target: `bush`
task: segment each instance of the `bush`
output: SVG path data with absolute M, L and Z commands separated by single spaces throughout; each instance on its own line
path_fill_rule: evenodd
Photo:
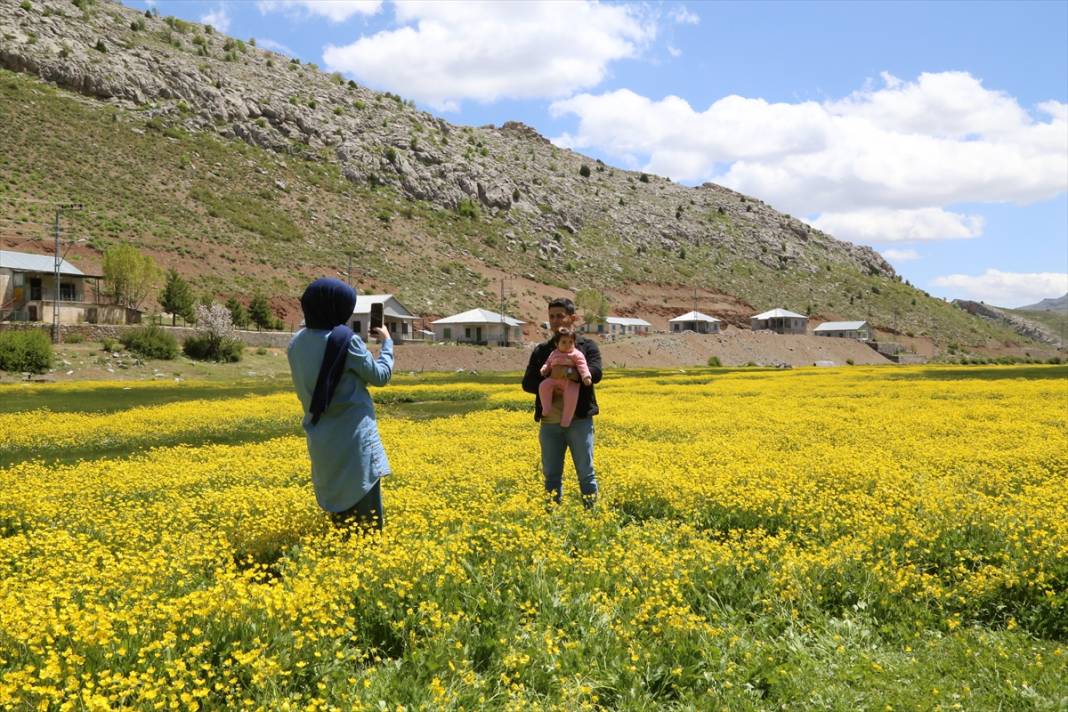
M 258 355 L 266 355 L 268 352 L 266 348 L 262 346 L 256 349 L 255 353 Z
M 64 342 L 70 344 L 76 344 L 83 343 L 85 339 L 84 335 L 80 333 L 72 333 L 62 338 Z
M 588 165 L 582 164 L 579 171 L 580 176 L 587 178 L 591 176 L 591 170 Z
M 152 324 L 128 332 L 121 337 L 121 341 L 127 350 L 142 357 L 169 360 L 174 359 L 178 353 L 177 341 L 174 336 L 157 325 Z
M 722 364 L 718 356 L 710 356 L 707 365 L 711 367 L 721 367 Z
M 854 360 L 850 358 L 851 359 L 847 359 L 846 362 L 849 365 L 855 365 L 855 364 Z
M 457 211 L 460 216 L 474 220 L 478 220 L 480 216 L 480 210 L 477 204 L 470 199 L 462 199 L 457 206 Z
M 183 347 L 184 353 L 191 358 L 198 360 L 208 360 L 220 362 L 240 362 L 244 347 L 244 343 L 236 339 L 226 338 L 219 341 L 206 334 L 189 336 L 184 342 Z
M 52 366 L 53 358 L 52 344 L 44 331 L 34 330 L 0 333 L 0 370 L 15 372 L 26 372 L 41 373 L 47 370 Z
M 650 179 L 648 175 L 644 173 L 642 173 L 639 177 L 640 182 L 645 183 L 649 183 Z
M 119 344 L 117 340 L 109 337 L 105 337 L 101 340 L 102 350 L 109 353 L 116 351 Z
M 32 4 L 27 0 L 22 0 L 24 1 L 20 4 L 20 8 L 28 12 L 32 10 Z
M 94 49 L 102 53 L 107 53 L 108 50 L 106 45 L 101 38 L 94 46 Z

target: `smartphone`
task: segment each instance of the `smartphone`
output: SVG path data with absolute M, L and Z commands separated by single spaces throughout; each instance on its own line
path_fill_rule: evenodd
M 369 327 L 372 331 L 383 326 L 383 304 L 379 302 L 370 304 L 370 325 Z

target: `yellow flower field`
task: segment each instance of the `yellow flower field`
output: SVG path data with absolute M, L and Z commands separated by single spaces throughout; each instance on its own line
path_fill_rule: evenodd
M 549 507 L 542 495 L 532 398 L 509 383 L 400 382 L 376 391 L 382 433 L 395 473 L 385 482 L 386 532 L 376 536 L 341 536 L 315 505 L 294 394 L 209 398 L 99 413 L 12 409 L 0 414 L 0 513 L 0 708 L 7 709 L 879 709 L 1066 709 L 1068 703 L 1068 369 L 1045 367 L 934 367 L 613 373 L 598 388 L 596 465 L 603 496 L 593 513 L 582 510 L 569 465 L 563 507 Z M 392 417 L 392 402 L 479 401 L 479 411 L 425 420 Z M 121 393 L 122 384 L 47 386 L 76 400 L 90 390 Z

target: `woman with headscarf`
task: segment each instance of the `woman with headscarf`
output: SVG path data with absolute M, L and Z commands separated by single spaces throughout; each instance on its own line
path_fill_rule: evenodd
M 393 364 L 393 343 L 387 329 L 381 327 L 372 331 L 382 342 L 380 355 L 376 359 L 363 342 L 347 325 L 356 304 L 356 293 L 350 286 L 336 279 L 318 279 L 308 286 L 301 298 L 305 327 L 295 334 L 287 349 L 293 382 L 305 413 L 302 424 L 306 433 L 314 489 L 319 506 L 330 513 L 336 524 L 343 525 L 354 520 L 361 525 L 381 529 L 384 521 L 379 480 L 391 472 L 378 431 L 374 406 L 366 385 L 383 386 L 390 381 Z

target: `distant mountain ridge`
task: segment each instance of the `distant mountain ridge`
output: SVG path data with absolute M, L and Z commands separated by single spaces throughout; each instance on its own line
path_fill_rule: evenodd
M 1046 298 L 1034 304 L 1026 306 L 1018 307 L 1017 310 L 1026 311 L 1063 311 L 1068 312 L 1068 292 L 1064 295 L 1057 298 Z

